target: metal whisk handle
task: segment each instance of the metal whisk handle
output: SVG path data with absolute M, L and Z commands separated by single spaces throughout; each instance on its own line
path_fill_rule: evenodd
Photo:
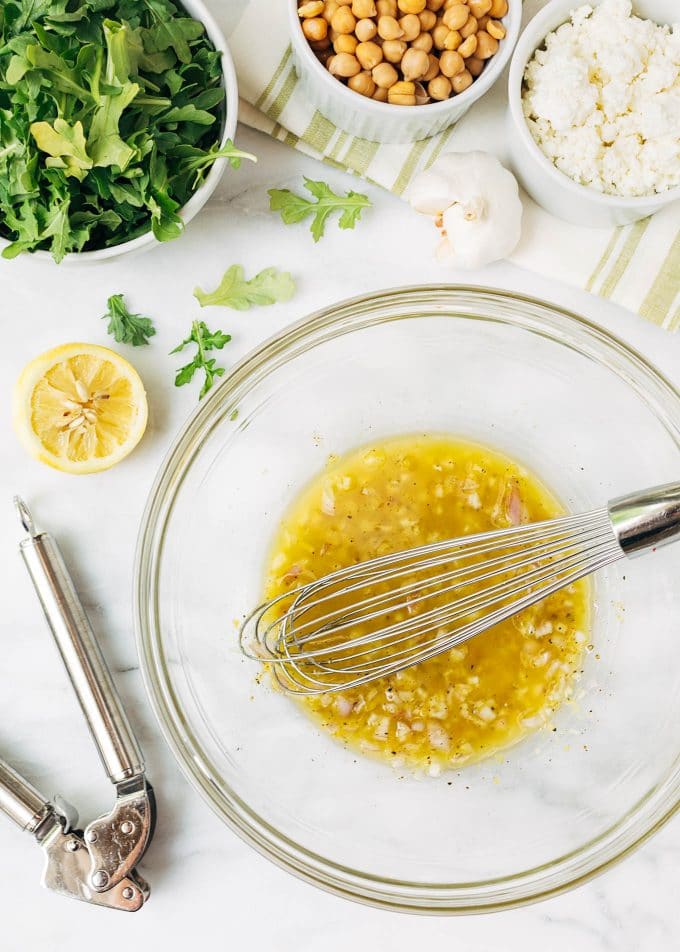
M 622 549 L 627 556 L 634 556 L 669 543 L 680 536 L 680 483 L 670 483 L 641 492 L 631 494 L 612 500 L 608 505 L 608 511 L 614 533 Z

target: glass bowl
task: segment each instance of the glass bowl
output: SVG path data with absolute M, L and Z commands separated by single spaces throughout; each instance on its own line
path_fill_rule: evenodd
M 586 655 L 574 702 L 560 708 L 552 729 L 536 733 L 502 755 L 434 778 L 418 778 L 344 749 L 316 726 L 291 700 L 254 681 L 260 666 L 241 657 L 237 644 L 237 623 L 260 599 L 266 553 L 282 513 L 304 483 L 324 466 L 327 456 L 395 434 L 448 432 L 495 446 L 529 466 L 573 511 L 599 507 L 615 495 L 676 479 L 680 457 L 680 394 L 632 349 L 582 318 L 529 298 L 481 288 L 432 285 L 368 295 L 318 312 L 252 352 L 196 410 L 169 453 L 152 491 L 140 536 L 136 577 L 136 610 L 139 647 L 146 686 L 166 738 L 185 774 L 219 816 L 248 842 L 289 871 L 338 894 L 388 908 L 441 914 L 498 909 L 545 897 L 579 883 L 620 858 L 656 830 L 677 809 L 680 787 L 680 666 L 677 662 L 680 545 L 610 567 L 595 579 L 592 648 Z

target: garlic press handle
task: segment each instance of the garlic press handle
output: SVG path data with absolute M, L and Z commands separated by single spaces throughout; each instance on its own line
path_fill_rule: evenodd
M 143 775 L 145 767 L 141 751 L 125 713 L 111 676 L 56 542 L 48 533 L 36 532 L 26 505 L 17 499 L 17 509 L 29 536 L 20 543 L 20 550 L 92 735 L 109 778 L 116 785 Z
M 51 812 L 51 806 L 28 781 L 23 778 L 4 761 L 0 758 L 0 810 L 22 830 L 30 833 L 34 833 Z

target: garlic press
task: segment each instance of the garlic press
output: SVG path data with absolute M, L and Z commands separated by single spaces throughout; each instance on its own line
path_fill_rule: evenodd
M 108 777 L 116 792 L 113 808 L 79 830 L 76 810 L 59 797 L 48 800 L 12 767 L 0 759 L 0 810 L 23 830 L 32 834 L 46 854 L 42 885 L 62 895 L 119 910 L 137 911 L 149 897 L 149 886 L 136 869 L 153 836 L 156 814 L 154 792 L 146 777 L 143 757 L 88 619 L 55 540 L 47 533 L 36 531 L 28 506 L 17 496 L 14 503 L 27 536 L 20 544 L 21 553 Z

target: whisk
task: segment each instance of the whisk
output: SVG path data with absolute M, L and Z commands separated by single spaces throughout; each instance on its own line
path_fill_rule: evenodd
M 591 512 L 477 534 L 409 549 L 348 566 L 279 596 L 259 606 L 244 622 L 240 635 L 241 650 L 249 657 L 270 663 L 275 677 L 285 693 L 311 695 L 348 689 L 413 666 L 449 650 L 567 586 L 617 560 L 654 549 L 680 536 L 680 482 L 617 498 L 603 508 Z

